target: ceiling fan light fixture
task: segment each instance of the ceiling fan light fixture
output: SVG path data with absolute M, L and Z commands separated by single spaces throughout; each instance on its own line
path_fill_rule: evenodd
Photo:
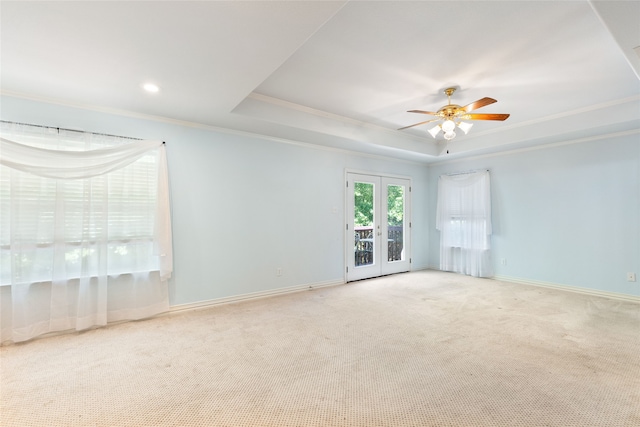
M 461 123 L 458 123 L 458 126 L 466 135 L 470 129 L 473 125 L 472 123 L 463 122 L 459 122 Z
M 428 133 L 434 138 L 436 138 L 437 134 L 439 133 L 441 129 L 440 125 L 437 125 L 432 128 L 428 130 Z
M 427 131 L 435 140 L 441 129 L 443 131 L 445 140 L 450 141 L 456 137 L 455 127 L 460 128 L 464 134 L 468 133 L 473 124 L 468 122 L 463 122 L 463 120 L 489 120 L 504 121 L 511 115 L 507 114 L 500 114 L 492 113 L 486 114 L 470 113 L 470 112 L 497 102 L 495 99 L 486 97 L 473 102 L 463 107 L 451 103 L 451 96 L 455 91 L 456 87 L 451 87 L 444 90 L 448 98 L 449 103 L 436 111 L 438 112 L 422 110 L 408 110 L 408 112 L 436 116 L 433 119 L 424 121 L 400 128 L 399 130 L 410 128 L 432 122 L 439 121 L 440 123 Z
M 441 126 L 443 131 L 446 133 L 453 132 L 453 131 L 455 128 L 455 122 L 449 119 L 446 119 Z

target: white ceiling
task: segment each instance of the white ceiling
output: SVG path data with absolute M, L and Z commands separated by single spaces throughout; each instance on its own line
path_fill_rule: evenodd
M 633 49 L 640 45 L 640 1 L 509 1 L 347 1 L 218 1 L 38 2 L 0 1 L 1 90 L 4 95 L 27 97 L 104 110 L 134 113 L 400 158 L 428 162 L 556 142 L 577 141 L 618 132 L 637 132 L 640 128 L 640 58 Z M 486 96 L 499 100 L 477 112 L 512 114 L 506 122 L 476 121 L 468 135 L 460 135 L 447 145 L 427 134 L 428 125 L 400 131 L 396 129 L 428 119 L 405 111 L 412 109 L 436 110 L 448 102 L 442 89 L 451 86 L 459 87 L 451 102 L 464 105 Z M 150 80 L 162 87 L 159 94 L 145 94 L 140 85 Z

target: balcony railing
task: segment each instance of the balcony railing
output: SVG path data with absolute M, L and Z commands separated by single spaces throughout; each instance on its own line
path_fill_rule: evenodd
M 374 231 L 373 226 L 356 226 L 354 240 L 355 266 L 368 265 L 373 264 L 373 253 Z M 389 262 L 402 260 L 403 246 L 403 225 L 397 226 L 388 226 L 387 246 L 388 252 L 388 260 Z

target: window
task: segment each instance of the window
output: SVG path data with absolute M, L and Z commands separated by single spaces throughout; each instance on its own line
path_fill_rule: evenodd
M 141 305 L 157 306 L 157 295 L 146 301 L 140 289 L 164 287 L 171 272 L 171 259 L 168 193 L 164 148 L 159 141 L 143 141 L 77 132 L 2 123 L 3 150 L 0 168 L 0 286 L 11 286 L 14 316 L 17 310 L 27 318 L 50 303 L 61 303 L 61 308 L 51 307 L 52 317 L 56 313 L 66 319 L 56 331 L 70 326 L 79 329 L 121 318 L 122 314 L 113 314 L 122 309 L 115 301 L 123 301 L 129 313 L 135 312 L 125 296 L 133 292 Z M 82 304 L 88 305 L 91 319 L 78 323 L 71 319 L 79 312 L 87 313 Z M 168 308 L 168 300 L 159 304 Z M 124 293 L 112 291 L 122 288 Z M 22 326 L 14 324 L 14 331 Z
M 438 195 L 437 220 L 436 228 L 440 231 L 440 270 L 451 271 L 483 277 L 491 276 L 490 242 L 491 230 L 491 209 L 489 173 L 487 171 L 449 176 L 444 175 L 439 178 Z

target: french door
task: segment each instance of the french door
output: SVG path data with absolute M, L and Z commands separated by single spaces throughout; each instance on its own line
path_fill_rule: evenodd
M 347 173 L 347 233 L 346 244 L 347 264 L 346 281 L 352 281 L 394 273 L 410 271 L 410 180 L 401 178 Z

